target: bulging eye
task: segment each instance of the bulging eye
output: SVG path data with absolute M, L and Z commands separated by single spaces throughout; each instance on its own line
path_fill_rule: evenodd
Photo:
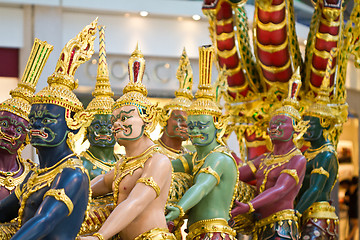
M 97 124 L 93 127 L 97 130 L 101 129 L 100 128 L 100 125 L 98 124 Z
M 4 120 L 0 122 L 0 125 L 4 127 L 8 127 L 8 122 L 5 120 Z
M 22 134 L 20 133 L 24 133 L 23 132 L 22 126 L 21 128 L 20 126 L 16 128 L 16 132 Z

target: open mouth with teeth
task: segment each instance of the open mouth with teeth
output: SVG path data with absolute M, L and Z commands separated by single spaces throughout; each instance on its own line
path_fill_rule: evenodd
M 10 144 L 14 145 L 16 144 L 16 140 L 18 140 L 21 136 L 21 135 L 14 137 L 15 136 L 11 136 L 3 132 L 2 131 L 0 127 L 0 139 L 2 139 L 6 141 L 12 143 Z
M 177 127 L 176 129 L 175 127 L 175 131 L 176 131 L 183 134 L 187 134 L 187 128 L 181 128 Z
M 190 135 L 188 136 L 192 139 L 196 138 L 200 138 L 202 140 L 206 139 L 205 138 L 202 134 L 199 134 L 195 135 Z
M 37 137 L 44 138 L 44 139 L 48 138 L 48 134 L 45 132 L 41 130 L 30 130 L 30 135 L 33 137 Z
M 95 139 L 96 141 L 101 140 L 106 140 L 110 141 L 112 140 L 112 136 L 111 135 L 107 135 L 99 134 L 95 132 L 94 135 L 95 133 Z

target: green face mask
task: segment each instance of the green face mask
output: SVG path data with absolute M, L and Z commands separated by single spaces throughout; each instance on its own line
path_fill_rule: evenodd
M 216 137 L 217 129 L 216 129 L 213 121 L 213 117 L 210 115 L 190 115 L 189 114 L 187 123 L 189 136 L 192 142 L 195 146 L 206 146 L 210 144 L 215 141 L 216 141 Z

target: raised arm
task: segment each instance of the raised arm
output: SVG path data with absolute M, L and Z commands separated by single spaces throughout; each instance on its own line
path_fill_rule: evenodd
M 324 152 L 317 155 L 314 160 L 313 169 L 311 173 L 310 179 L 310 183 L 308 188 L 302 195 L 297 205 L 296 204 L 296 208 L 301 214 L 312 205 L 311 204 L 315 202 L 323 192 L 327 182 L 330 173 L 329 169 L 331 168 L 332 162 L 337 161 L 336 157 L 333 153 L 329 152 Z
M 105 240 L 110 238 L 121 231 L 137 217 L 160 195 L 166 195 L 167 198 L 169 190 L 167 186 L 171 180 L 172 168 L 169 159 L 159 154 L 148 160 L 148 161 L 141 176 L 127 198 L 116 206 L 99 231 L 104 236 Z M 152 183 L 147 184 L 143 181 L 148 181 Z
M 42 202 L 34 216 L 23 225 L 17 233 L 13 236 L 13 240 L 23 239 L 32 240 L 41 239 L 53 231 L 54 228 L 75 210 L 74 205 L 82 198 L 88 198 L 89 184 L 89 178 L 84 174 L 80 168 L 73 169 L 67 168 L 56 176 L 50 189 L 45 193 L 43 202 Z M 61 197 L 56 197 L 56 195 L 61 195 Z

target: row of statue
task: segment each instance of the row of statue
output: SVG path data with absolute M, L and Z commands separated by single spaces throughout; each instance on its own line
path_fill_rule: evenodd
M 17 87 L 9 93 L 12 97 L 0 104 L 0 239 L 78 239 L 83 240 L 110 239 L 135 240 L 148 239 L 236 239 L 248 234 L 254 239 L 338 239 L 339 220 L 331 203 L 330 194 L 337 180 L 339 166 L 336 151 L 338 136 L 347 113 L 343 80 L 334 81 L 334 64 L 344 64 L 335 56 L 346 56 L 336 46 L 322 51 L 314 51 L 306 57 L 314 59 L 321 53 L 326 60 L 322 71 L 311 66 L 305 67 L 309 81 L 304 81 L 300 72 L 301 58 L 291 46 L 291 65 L 271 67 L 262 51 L 275 53 L 276 43 L 263 43 L 265 30 L 277 31 L 282 29 L 274 23 L 271 28 L 260 30 L 268 23 L 260 23 L 266 9 L 271 14 L 284 8 L 292 8 L 291 1 L 257 2 L 258 26 L 256 58 L 262 67 L 255 70 L 255 64 L 245 60 L 251 57 L 245 48 L 250 46 L 245 35 L 234 40 L 235 30 L 230 13 L 238 13 L 237 17 L 243 18 L 240 2 L 226 0 L 212 1 L 204 0 L 203 11 L 209 16 L 214 45 L 199 47 L 199 84 L 194 98 L 192 91 L 193 77 L 190 63 L 184 48 L 176 75 L 180 85 L 173 99 L 162 108 L 147 99 L 147 90 L 142 81 L 145 69 L 145 60 L 137 45 L 128 62 L 129 80 L 120 97 L 115 102 L 110 85 L 105 48 L 105 26 L 97 26 L 97 19 L 87 26 L 63 48 L 53 74 L 47 78 L 48 86 L 35 94 L 37 82 L 53 47 L 36 38 L 22 78 Z M 94 97 L 85 109 L 73 91 L 79 86 L 74 76 L 79 66 L 91 58 L 94 52 L 94 38 L 99 28 L 99 60 Z M 29 143 L 35 148 L 39 159 L 39 164 L 21 158 L 21 151 Z M 226 141 L 232 131 L 238 136 L 241 153 L 239 157 L 227 146 Z M 83 135 L 90 144 L 88 149 L 77 155 L 74 145 Z M 150 134 L 158 124 L 162 127 L 162 134 L 158 140 L 151 139 Z M 219 75 L 215 84 L 211 83 L 213 62 L 218 66 Z M 115 154 L 115 144 L 125 147 L 125 154 Z M 316 33 L 311 46 L 326 34 Z M 317 11 L 327 5 L 327 1 L 319 1 Z M 194 149 L 187 149 L 184 144 L 189 138 Z M 335 23 L 317 19 L 322 23 L 337 28 Z M 237 46 L 244 46 L 241 53 L 236 54 Z M 222 96 L 226 103 L 224 109 L 220 104 Z M 231 51 L 225 41 L 234 43 Z M 342 9 L 342 5 L 334 4 L 330 7 Z M 352 30 L 360 25 L 353 22 Z M 333 21 L 338 16 L 332 11 Z M 293 32 L 285 37 L 294 38 Z M 356 3 L 355 12 L 360 13 Z M 320 80 L 316 74 L 323 74 Z

